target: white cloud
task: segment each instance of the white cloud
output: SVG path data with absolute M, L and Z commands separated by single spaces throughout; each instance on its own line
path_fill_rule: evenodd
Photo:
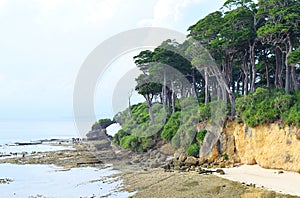
M 204 1 L 202 0 L 157 0 L 157 1 L 153 9 L 153 18 L 151 19 L 144 19 L 139 22 L 139 26 L 166 26 L 170 27 L 173 24 L 177 22 L 182 16 L 182 12 L 186 7 L 191 5 L 192 4 L 198 4 Z

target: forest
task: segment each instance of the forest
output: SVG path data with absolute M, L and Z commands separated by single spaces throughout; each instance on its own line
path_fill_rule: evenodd
M 142 72 L 136 79 L 137 85 L 134 89 L 145 98 L 146 102 L 134 105 L 129 105 L 128 109 L 116 115 L 114 119 L 121 123 L 122 128 L 115 136 L 114 141 L 122 147 L 140 151 L 150 148 L 160 139 L 171 143 L 176 147 L 187 147 L 191 155 L 196 155 L 207 131 L 196 132 L 195 124 L 206 121 L 215 122 L 223 127 L 227 119 L 245 123 L 251 127 L 268 123 L 279 122 L 284 125 L 300 126 L 300 93 L 299 89 L 300 71 L 300 0 L 260 0 L 256 1 L 248 0 L 227 0 L 220 9 L 208 15 L 189 27 L 187 39 L 182 43 L 169 39 L 153 50 L 145 50 L 133 57 L 135 63 Z M 212 113 L 218 114 L 212 117 Z M 222 108 L 213 108 L 217 106 Z

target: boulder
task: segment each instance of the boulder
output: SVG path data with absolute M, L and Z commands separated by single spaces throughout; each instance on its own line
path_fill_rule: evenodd
M 187 155 L 185 153 L 181 153 L 179 157 L 179 161 L 184 162 L 185 162 L 186 158 L 187 160 Z
M 196 165 L 198 162 L 197 158 L 190 156 L 188 156 L 184 162 L 186 165 Z
M 246 162 L 247 165 L 253 165 L 257 164 L 257 163 L 254 157 L 250 158 L 248 158 Z

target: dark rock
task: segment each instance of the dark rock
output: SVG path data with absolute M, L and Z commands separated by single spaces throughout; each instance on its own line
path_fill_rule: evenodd
M 221 175 L 225 175 L 225 173 L 223 169 L 218 169 L 215 171 Z

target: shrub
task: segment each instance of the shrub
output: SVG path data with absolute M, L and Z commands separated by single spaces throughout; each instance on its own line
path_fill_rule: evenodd
M 172 114 L 165 125 L 164 126 L 161 133 L 161 137 L 166 140 L 170 142 L 176 133 L 180 125 L 180 119 L 181 113 L 179 112 L 175 112 L 177 113 Z
M 127 136 L 122 137 L 121 141 L 120 139 L 120 146 L 125 149 L 130 149 L 134 150 L 137 149 L 138 140 L 137 137 L 133 136 L 134 135 L 131 135 Z
M 198 132 L 196 136 L 196 140 L 200 143 L 202 144 L 207 133 L 207 130 L 203 130 L 199 132 Z
M 140 138 L 139 141 L 140 142 L 139 151 L 144 151 L 148 149 L 153 147 L 155 145 L 155 141 L 154 141 L 153 137 L 149 137 L 145 138 Z
M 120 145 L 120 142 L 123 137 L 129 135 L 125 130 L 121 129 L 114 135 L 113 141 L 115 144 Z
M 191 156 L 197 157 L 199 155 L 199 151 L 200 149 L 198 144 L 196 143 L 194 143 L 190 145 L 187 149 L 187 153 L 190 157 Z
M 283 119 L 285 123 L 289 125 L 300 126 L 300 106 L 297 102 L 296 104 L 292 106 L 290 110 Z
M 200 104 L 199 107 L 198 112 L 199 110 L 199 120 L 202 121 L 208 120 L 211 116 L 211 112 L 210 105 Z
M 251 127 L 255 127 L 255 126 L 273 122 L 279 120 L 286 122 L 288 124 L 293 124 L 297 123 L 297 112 L 300 112 L 295 109 L 293 110 L 292 106 L 297 103 L 296 97 L 292 95 L 288 95 L 284 94 L 283 90 L 277 90 L 270 92 L 266 89 L 262 88 L 258 88 L 255 93 L 245 96 L 241 97 L 236 100 L 236 109 L 237 115 L 242 119 L 244 123 Z M 292 115 L 289 114 L 292 113 Z

